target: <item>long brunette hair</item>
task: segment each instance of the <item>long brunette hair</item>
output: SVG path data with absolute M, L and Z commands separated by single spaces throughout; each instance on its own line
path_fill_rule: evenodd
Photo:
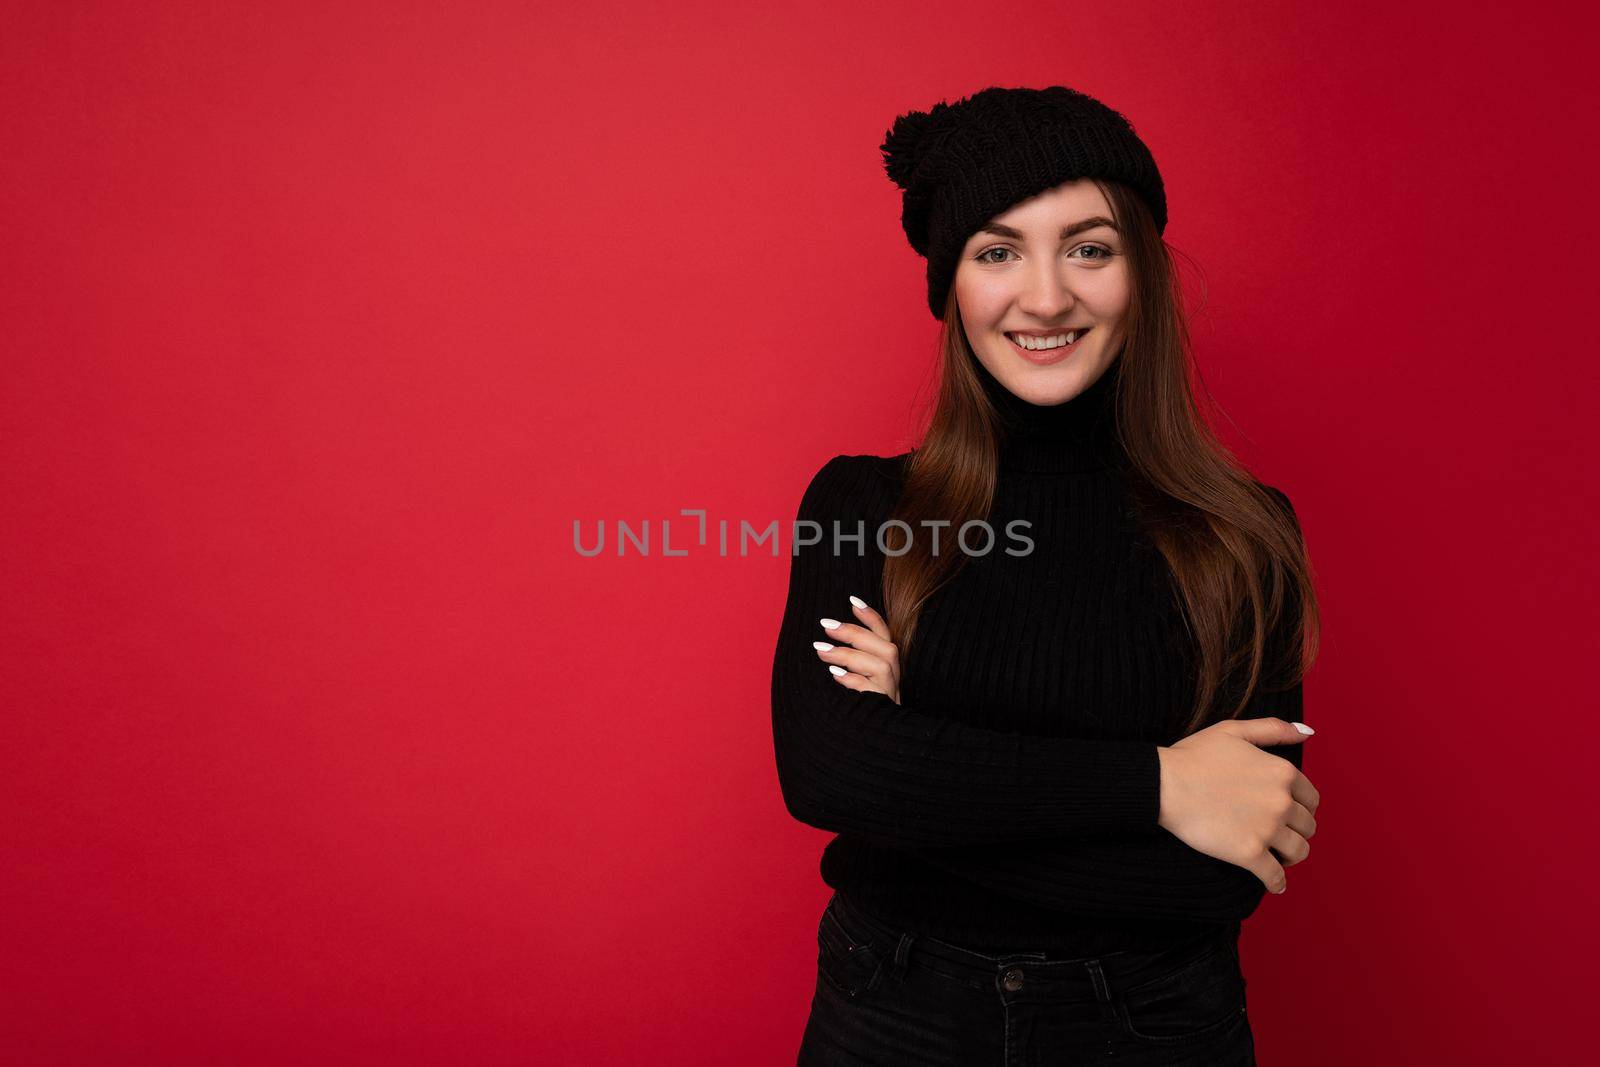
M 1185 624 L 1199 652 L 1197 688 L 1185 735 L 1218 718 L 1237 718 L 1258 686 L 1277 692 L 1300 681 L 1318 653 L 1320 618 L 1307 549 L 1292 510 L 1243 468 L 1200 415 L 1192 382 L 1197 378 L 1180 286 L 1171 253 L 1139 196 L 1118 182 L 1095 180 L 1109 203 L 1128 256 L 1132 283 L 1122 352 L 1103 373 L 1119 375 L 1118 435 L 1128 461 L 1131 500 L 1141 527 L 1169 565 Z M 941 380 L 928 428 L 908 461 L 904 488 L 892 515 L 918 530 L 923 519 L 950 521 L 950 531 L 989 517 L 996 486 L 999 439 L 999 418 L 985 394 L 951 285 L 939 343 Z M 930 596 L 956 574 L 965 553 L 932 554 L 928 538 L 915 538 L 890 525 L 901 553 L 887 555 L 883 578 L 885 614 L 903 662 L 911 653 L 919 614 Z M 1277 658 L 1268 637 L 1282 625 L 1291 636 Z M 1239 694 L 1233 706 L 1215 715 L 1225 689 Z M 1242 690 L 1228 684 L 1244 669 Z

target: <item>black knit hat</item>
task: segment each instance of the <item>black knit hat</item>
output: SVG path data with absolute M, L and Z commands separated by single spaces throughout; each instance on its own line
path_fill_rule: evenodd
M 903 190 L 902 226 L 914 250 L 927 259 L 928 303 L 935 317 L 941 320 L 960 254 L 971 234 L 1007 208 L 1062 183 L 1084 178 L 1114 179 L 1131 186 L 1147 203 L 1160 233 L 1167 223 L 1164 187 L 1152 155 L 1124 116 L 1093 98 L 1063 85 L 1039 89 L 990 87 L 950 104 L 936 103 L 929 112 L 914 111 L 897 117 L 880 147 L 887 175 Z

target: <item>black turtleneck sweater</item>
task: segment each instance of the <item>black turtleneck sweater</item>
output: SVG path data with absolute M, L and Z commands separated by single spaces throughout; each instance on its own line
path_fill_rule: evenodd
M 805 491 L 796 517 L 822 526 L 820 543 L 795 547 L 770 690 L 776 761 L 783 801 L 795 819 L 834 833 L 820 864 L 824 882 L 883 920 L 957 944 L 994 951 L 1042 949 L 1085 954 L 1166 945 L 1248 917 L 1266 892 L 1249 871 L 1196 851 L 1159 826 L 1160 774 L 1157 747 L 1178 741 L 1194 695 L 1197 652 L 1184 626 L 1169 567 L 1136 525 L 1129 502 L 1123 456 L 1115 440 L 1115 367 L 1073 400 L 1054 406 L 1030 405 L 975 365 L 1004 422 L 991 524 L 997 539 L 989 555 L 974 556 L 923 606 L 915 648 L 903 664 L 899 705 L 881 693 L 852 691 L 835 681 L 811 643 L 828 639 L 821 617 L 854 622 L 851 594 L 881 611 L 882 556 L 875 535 L 897 500 L 908 456 L 837 455 L 821 468 Z M 1301 686 L 1253 695 L 1244 717 L 1302 718 Z M 1029 555 L 1007 555 L 1026 546 L 1005 532 L 1012 519 L 1028 520 Z M 1301 767 L 1301 744 L 1266 748 Z M 1288 633 L 1280 627 L 1267 651 L 1276 656 Z M 865 535 L 833 546 L 834 522 L 843 535 Z M 940 552 L 953 542 L 945 527 Z

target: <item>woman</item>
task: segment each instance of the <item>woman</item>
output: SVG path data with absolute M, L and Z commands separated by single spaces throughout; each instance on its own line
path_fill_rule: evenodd
M 1289 498 L 1237 466 L 1196 411 L 1179 291 L 1165 241 L 1166 197 L 1153 158 L 1122 116 L 1090 97 L 1060 86 L 1042 90 L 994 88 L 897 119 L 883 146 L 886 171 L 903 191 L 902 223 L 913 248 L 927 259 L 929 309 L 943 322 L 940 394 L 919 448 L 901 456 L 837 455 L 818 471 L 801 500 L 772 686 L 775 756 L 786 807 L 799 821 L 837 833 L 822 856 L 822 878 L 834 891 L 818 927 L 819 967 L 800 1063 L 1002 1065 L 1112 1058 L 1124 1064 L 1246 1064 L 1255 1062 L 1238 949 L 1239 925 L 1308 853 L 1319 796 L 1302 771 L 1301 679 L 1318 643 L 1313 576 Z

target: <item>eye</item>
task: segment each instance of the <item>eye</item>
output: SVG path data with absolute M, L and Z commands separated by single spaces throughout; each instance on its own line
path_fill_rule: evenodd
M 1080 257 L 1090 261 L 1103 261 L 1116 256 L 1112 250 L 1097 244 L 1087 243 L 1073 248 L 1072 253 L 1089 250 L 1100 253 L 1099 255 Z M 1003 258 L 988 258 L 993 254 L 998 253 L 1003 256 L 1012 253 L 1011 249 L 1005 246 L 993 246 L 976 254 L 974 258 L 977 262 L 988 264 L 997 264 L 1007 261 Z

